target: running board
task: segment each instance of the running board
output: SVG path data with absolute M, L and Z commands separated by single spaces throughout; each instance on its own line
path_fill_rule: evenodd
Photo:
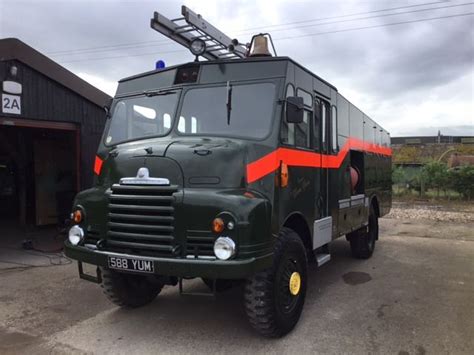
M 329 254 L 316 254 L 316 256 L 317 266 L 320 267 L 324 264 L 331 260 L 331 255 Z

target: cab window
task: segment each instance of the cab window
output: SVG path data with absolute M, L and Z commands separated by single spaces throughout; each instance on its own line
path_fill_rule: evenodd
M 295 143 L 295 124 L 286 122 L 287 121 L 283 118 L 283 121 L 281 127 L 281 139 L 282 143 L 289 145 L 294 145 Z M 295 90 L 293 86 L 294 85 L 289 84 L 287 87 L 286 93 L 285 97 L 295 96 Z M 282 116 L 286 118 L 286 105 L 285 108 L 285 114 Z
M 282 143 L 302 148 L 311 148 L 311 129 L 312 107 L 312 96 L 307 92 L 299 88 L 295 91 L 294 87 L 290 84 L 287 88 L 286 97 L 295 96 L 302 97 L 304 104 L 304 111 L 303 122 L 299 124 L 288 123 L 284 119 L 282 124 L 281 139 Z
M 313 128 L 313 145 L 316 150 L 325 153 L 330 150 L 329 141 L 329 135 L 330 127 L 328 126 L 330 121 L 330 117 L 329 104 L 325 101 L 319 98 L 315 98 L 315 118 Z
M 304 111 L 303 122 L 297 125 L 296 130 L 295 144 L 297 147 L 310 148 L 311 146 L 311 132 L 310 125 L 312 114 L 312 105 L 313 99 L 311 95 L 307 92 L 299 88 L 297 90 L 297 96 L 303 98 L 304 106 Z
M 332 152 L 337 152 L 339 149 L 338 145 L 337 122 L 337 110 L 335 106 L 332 106 L 331 123 L 331 148 Z

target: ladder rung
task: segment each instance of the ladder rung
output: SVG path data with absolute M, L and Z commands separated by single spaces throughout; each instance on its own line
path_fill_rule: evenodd
M 236 57 L 238 56 L 232 53 L 225 53 L 223 54 L 218 54 L 218 56 L 222 58 L 225 57 Z
M 211 51 L 215 49 L 225 49 L 225 47 L 221 45 L 213 45 L 211 46 L 206 46 L 206 50 L 211 50 Z
M 195 31 L 195 29 L 191 28 L 189 29 L 184 29 L 175 31 L 176 34 L 178 34 L 190 32 Z
M 204 34 L 196 37 L 197 38 L 205 40 L 211 40 L 213 39 L 208 36 L 209 35 Z
M 184 24 L 186 25 L 183 25 L 175 27 L 175 31 L 176 33 L 178 29 L 179 30 L 186 28 L 194 28 L 188 24 Z

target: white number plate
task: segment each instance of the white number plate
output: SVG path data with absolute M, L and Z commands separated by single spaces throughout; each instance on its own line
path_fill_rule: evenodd
M 109 268 L 114 269 L 131 271 L 147 273 L 154 273 L 154 265 L 152 261 L 148 260 L 132 258 L 117 257 L 109 256 L 108 259 L 108 264 Z
M 15 114 L 21 114 L 21 97 L 16 95 L 14 95 L 2 94 L 2 112 L 6 113 Z

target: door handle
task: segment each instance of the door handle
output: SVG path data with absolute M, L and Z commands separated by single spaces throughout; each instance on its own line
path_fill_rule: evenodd
M 317 199 L 317 207 L 319 211 L 321 211 L 322 203 L 322 198 L 320 194 Z

